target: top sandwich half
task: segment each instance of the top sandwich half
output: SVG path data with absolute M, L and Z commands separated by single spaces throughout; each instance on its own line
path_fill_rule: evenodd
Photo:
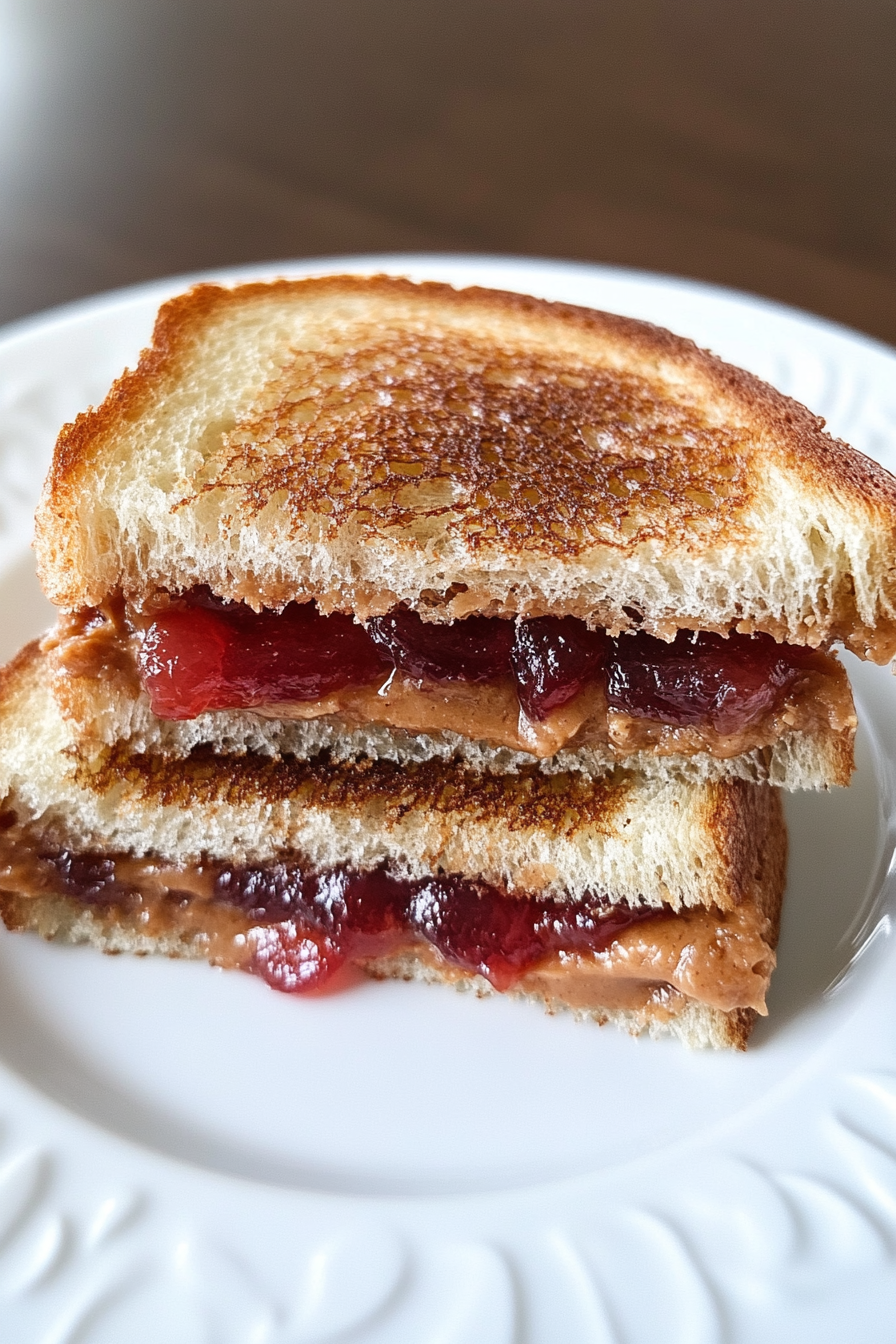
M 877 465 L 824 433 L 820 419 L 757 379 L 647 323 L 511 294 L 394 279 L 347 276 L 226 288 L 202 284 L 164 306 L 137 368 L 118 379 L 103 404 L 62 430 L 37 518 L 37 549 L 42 582 L 51 600 L 68 609 L 100 604 L 118 589 L 132 601 L 205 583 L 218 595 L 270 608 L 305 599 L 365 618 L 404 603 L 443 621 L 471 614 L 576 615 L 615 632 L 636 626 L 662 637 L 679 628 L 762 630 L 779 639 L 815 645 L 834 640 L 880 662 L 896 653 L 896 481 Z
M 566 661 L 625 662 L 636 640 L 670 641 L 685 656 L 679 631 L 702 631 L 701 657 L 714 637 L 748 637 L 736 658 L 773 666 L 772 640 L 824 653 L 834 641 L 880 663 L 896 654 L 896 481 L 877 465 L 823 432 L 823 423 L 802 406 L 682 339 L 646 323 L 512 294 L 389 278 L 345 276 L 224 288 L 202 284 L 161 308 L 151 345 L 102 402 L 62 430 L 37 516 L 36 546 L 41 580 L 49 597 L 69 613 L 101 610 L 142 635 L 161 610 L 271 612 L 314 602 L 315 619 L 342 612 L 368 625 L 386 656 L 444 625 L 463 621 L 470 647 L 525 621 L 543 685 L 557 644 L 600 631 L 603 649 L 576 647 Z M 536 745 L 541 757 L 576 737 L 564 728 Z M 536 687 L 527 710 L 533 723 L 548 712 Z M 468 729 L 467 734 L 517 747 L 514 737 Z M 848 714 L 842 705 L 828 717 L 843 730 Z

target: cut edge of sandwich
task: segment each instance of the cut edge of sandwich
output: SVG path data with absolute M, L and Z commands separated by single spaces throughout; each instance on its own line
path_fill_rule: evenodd
M 620 901 L 677 909 L 712 905 L 723 911 L 734 909 L 749 892 L 756 858 L 753 838 L 780 809 L 777 791 L 738 780 L 693 782 L 642 778 L 622 769 L 594 780 L 577 772 L 546 774 L 533 765 L 508 774 L 470 771 L 462 761 L 337 759 L 325 752 L 305 760 L 248 753 L 223 757 L 205 744 L 183 758 L 131 750 L 125 743 L 82 754 L 72 723 L 60 712 L 40 649 L 32 644 L 5 671 L 0 688 L 0 791 L 67 848 L 159 856 L 182 865 L 211 860 L 238 863 L 268 862 L 285 850 L 298 851 L 317 870 L 348 864 L 363 870 L 385 863 L 414 880 L 440 870 L 510 890 L 577 900 L 594 889 L 595 872 Z
M 54 695 L 80 751 L 88 755 L 119 744 L 133 753 L 152 753 L 181 759 L 201 746 L 223 756 L 253 753 L 263 756 L 309 759 L 326 750 L 338 762 L 364 758 L 407 764 L 432 760 L 461 763 L 474 772 L 513 773 L 535 766 L 546 774 L 577 773 L 594 780 L 622 767 L 645 779 L 667 779 L 698 784 L 729 778 L 768 784 L 788 790 L 820 790 L 848 785 L 854 769 L 855 715 L 842 716 L 843 726 L 835 726 L 820 716 L 810 728 L 786 730 L 771 743 L 722 757 L 708 752 L 643 749 L 621 754 L 608 745 L 570 745 L 543 757 L 444 729 L 437 732 L 415 732 L 375 722 L 359 724 L 330 713 L 308 718 L 278 717 L 275 706 L 263 714 L 252 710 L 207 710 L 188 720 L 161 719 L 152 712 L 148 695 L 132 677 L 111 671 L 106 676 L 76 676 L 57 666 L 53 637 L 43 641 Z

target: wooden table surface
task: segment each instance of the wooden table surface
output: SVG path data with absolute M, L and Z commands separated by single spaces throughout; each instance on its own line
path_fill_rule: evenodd
M 0 0 L 0 321 L 116 285 L 205 266 L 348 251 L 423 249 L 524 253 L 615 262 L 704 278 L 786 300 L 896 342 L 896 107 L 894 101 L 896 6 L 888 0 L 342 0 Z

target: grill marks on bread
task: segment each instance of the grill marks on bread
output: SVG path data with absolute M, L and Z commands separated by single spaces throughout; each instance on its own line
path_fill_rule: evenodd
M 335 761 L 325 754 L 308 761 L 263 758 L 253 754 L 223 758 L 202 746 L 183 759 L 129 752 L 123 745 L 75 765 L 75 781 L 80 788 L 116 798 L 116 806 L 138 814 L 159 808 L 191 811 L 197 816 L 215 816 L 220 810 L 265 809 L 272 816 L 284 808 L 311 827 L 312 816 L 326 817 L 349 833 L 374 831 L 384 838 L 391 857 L 401 862 L 425 840 L 428 863 L 516 890 L 548 887 L 561 898 L 566 887 L 557 866 L 560 849 L 583 846 L 569 890 L 590 890 L 593 846 L 631 847 L 630 862 L 643 842 L 647 801 L 636 776 L 621 770 L 596 781 L 574 774 L 545 775 L 533 767 L 511 775 L 478 774 L 459 764 L 435 760 L 401 765 L 387 760 Z M 654 789 L 656 806 L 671 810 L 676 825 L 679 806 L 685 806 L 693 893 L 685 904 L 714 904 L 727 911 L 747 900 L 758 900 L 765 913 L 765 898 L 781 890 L 786 842 L 778 791 L 736 780 L 701 786 L 699 796 L 673 801 Z M 683 838 L 657 849 L 658 871 L 643 870 L 643 887 L 620 898 L 681 906 L 681 895 L 667 888 L 661 868 L 676 866 L 672 850 Z M 548 847 L 537 862 L 524 856 L 530 841 L 542 837 Z M 765 837 L 767 847 L 757 846 L 756 837 Z
M 364 813 L 374 807 L 382 825 L 389 829 L 410 813 L 432 814 L 458 822 L 496 823 L 510 832 L 537 829 L 567 837 L 586 829 L 611 834 L 622 823 L 633 778 L 622 771 L 598 781 L 568 774 L 544 775 L 534 767 L 512 775 L 477 774 L 458 764 L 434 760 L 403 765 L 387 760 L 332 761 L 326 754 L 304 762 L 293 757 L 273 759 L 252 754 L 222 758 L 209 748 L 198 748 L 183 760 L 152 754 L 132 754 L 124 744 L 80 766 L 75 774 L 80 785 L 101 794 L 118 787 L 145 804 L 172 807 L 206 807 L 224 803 L 233 806 L 263 797 L 271 806 L 289 800 L 307 807 Z
M 200 492 L 231 492 L 226 506 L 247 526 L 271 505 L 288 514 L 296 537 L 318 516 L 325 536 L 351 520 L 370 533 L 426 544 L 454 534 L 474 550 L 481 547 L 574 556 L 598 542 L 621 545 L 661 536 L 678 543 L 698 532 L 703 541 L 737 532 L 737 517 L 750 498 L 744 446 L 738 430 L 711 423 L 698 404 L 679 388 L 673 398 L 661 380 L 513 347 L 510 341 L 502 348 L 463 332 L 426 333 L 410 327 L 390 332 L 357 325 L 323 350 L 300 351 L 265 388 L 257 406 L 222 436 L 221 448 L 209 453 L 182 504 L 194 504 Z

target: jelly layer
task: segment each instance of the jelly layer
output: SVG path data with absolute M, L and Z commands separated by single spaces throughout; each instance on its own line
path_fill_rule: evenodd
M 826 652 L 778 644 L 770 636 L 681 631 L 670 644 L 642 633 L 612 638 L 574 618 L 541 617 L 517 622 L 476 616 L 446 625 L 427 623 L 407 610 L 372 619 L 366 628 L 341 613 L 324 616 L 311 604 L 290 604 L 281 612 L 255 612 L 241 603 L 226 603 L 198 589 L 157 612 L 128 618 L 104 612 L 80 613 L 58 635 L 61 664 L 78 675 L 96 675 L 130 657 L 159 717 L 186 720 L 206 711 L 248 709 L 276 718 L 311 718 L 334 715 L 353 725 L 375 722 L 417 733 L 448 731 L 545 757 L 568 745 L 609 745 L 620 755 L 646 748 L 661 752 L 707 751 L 724 758 L 770 744 L 790 730 L 852 732 L 856 720 L 843 667 Z
M 157 861 L 47 847 L 12 820 L 0 834 L 0 890 L 32 898 L 62 897 L 153 938 L 199 938 L 213 963 L 249 970 L 283 992 L 301 993 L 339 985 L 349 967 L 382 966 L 384 959 L 416 954 L 454 975 L 481 976 L 500 992 L 520 988 L 561 998 L 566 977 L 582 1004 L 591 992 L 595 1006 L 615 1006 L 607 998 L 606 981 L 673 988 L 679 993 L 724 1010 L 746 1006 L 764 1013 L 764 998 L 774 961 L 772 924 L 751 901 L 726 914 L 706 907 L 675 913 L 666 908 L 617 904 L 596 895 L 577 901 L 509 894 L 487 884 L 442 874 L 411 882 L 379 869 L 361 873 L 347 867 L 311 872 L 294 856 L 263 865 L 203 864 L 184 871 Z

